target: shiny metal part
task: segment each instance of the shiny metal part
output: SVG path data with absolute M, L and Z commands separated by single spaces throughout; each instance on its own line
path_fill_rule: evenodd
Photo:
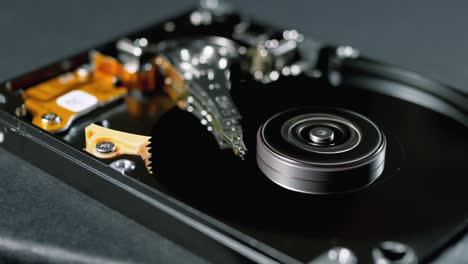
M 227 15 L 232 14 L 235 10 L 233 6 L 229 1 L 219 0 L 201 0 L 199 3 L 200 8 L 209 11 L 215 15 L 218 16 L 223 16 Z
M 139 45 L 140 41 L 138 40 L 132 41 L 128 39 L 122 39 L 118 41 L 117 40 L 116 46 L 119 51 L 131 54 L 136 57 L 141 56 L 143 52 L 142 48 L 143 47 Z
M 134 40 L 126 39 L 121 39 L 115 44 L 118 51 L 117 57 L 120 64 L 121 63 L 125 71 L 121 77 L 123 85 L 131 90 L 134 89 L 150 92 L 154 91 L 158 88 L 157 79 L 157 68 L 154 67 L 153 62 L 154 54 L 149 51 L 150 45 L 149 41 L 143 37 Z
M 197 10 L 193 12 L 192 12 L 190 16 L 190 21 L 192 25 L 197 26 L 204 25 L 208 25 L 212 23 L 212 15 L 209 11 L 203 10 Z
M 340 66 L 344 60 L 357 59 L 360 55 L 360 51 L 350 46 L 340 46 L 335 49 L 335 57 L 331 60 L 332 62 L 332 66 L 329 65 L 327 76 L 326 76 L 330 84 L 337 87 L 337 86 L 341 85 L 343 78 L 341 71 L 339 70 Z
M 372 255 L 375 263 L 380 264 L 414 264 L 418 263 L 417 257 L 413 249 L 406 245 L 402 243 L 393 241 L 384 241 L 377 247 L 372 250 Z
M 115 144 L 111 142 L 108 141 L 104 141 L 97 144 L 96 144 L 95 148 L 97 152 L 104 154 L 110 154 L 114 152 L 116 148 Z
M 233 42 L 227 39 L 219 37 L 201 37 L 203 38 L 173 40 L 162 42 L 158 47 L 158 53 L 171 64 L 174 69 L 183 77 L 185 83 L 182 91 L 177 91 L 183 101 L 183 108 L 200 119 L 201 124 L 205 125 L 207 128 L 216 138 L 220 147 L 224 149 L 228 148 L 232 148 L 235 154 L 243 158 L 246 154 L 247 150 L 243 141 L 243 137 L 242 128 L 240 122 L 241 116 L 230 95 L 231 84 L 230 79 L 230 67 L 233 60 L 237 59 L 238 55 L 238 46 Z
M 348 110 L 316 107 L 305 107 L 283 111 L 271 117 L 259 128 L 257 135 L 257 164 L 260 169 L 270 180 L 286 189 L 298 192 L 320 195 L 349 192 L 358 190 L 370 185 L 381 176 L 385 165 L 385 157 L 387 142 L 384 134 L 372 121 L 359 114 Z M 310 137 L 311 132 L 314 137 Z
M 298 75 L 303 71 L 298 59 L 298 46 L 304 40 L 304 36 L 296 30 L 286 30 L 279 34 L 276 32 L 260 32 L 253 26 L 247 22 L 242 22 L 235 27 L 235 31 L 233 35 L 234 39 L 238 40 L 245 43 L 251 47 L 247 52 L 249 59 L 248 64 L 246 67 L 252 76 L 256 79 L 265 83 L 276 81 L 282 75 Z
M 303 34 L 294 29 L 282 31 L 269 31 L 265 32 L 264 29 L 259 28 L 247 21 L 243 21 L 237 25 L 234 30 L 233 37 L 236 40 L 246 44 L 249 47 L 246 53 L 249 59 L 244 66 L 256 80 L 266 83 L 276 81 L 281 76 L 298 75 L 304 72 L 313 78 L 318 74 L 314 72 L 318 59 L 318 55 L 322 44 L 309 38 L 305 38 Z
M 336 50 L 336 55 L 341 59 L 354 59 L 358 57 L 359 57 L 360 53 L 359 50 L 356 49 L 350 46 L 339 46 Z
M 125 159 L 120 159 L 116 161 L 115 161 L 110 164 L 110 167 L 118 171 L 123 174 L 127 174 L 129 172 L 134 170 L 135 168 L 135 164 L 133 161 Z
M 61 123 L 61 119 L 57 114 L 53 113 L 46 113 L 48 114 L 44 114 L 41 118 L 42 122 L 50 124 L 50 123 L 55 124 L 59 124 Z
M 146 63 L 141 60 L 143 56 L 147 50 L 149 43 L 146 38 L 139 38 L 132 41 L 132 40 L 124 38 L 117 41 L 116 46 L 117 50 L 119 51 L 118 56 L 119 61 L 124 65 L 125 70 L 130 73 L 144 72 L 152 69 L 150 68 L 145 68 Z
M 358 263 L 357 257 L 355 255 L 352 251 L 346 248 L 342 247 L 334 247 L 308 263 L 309 264 L 354 264 Z
M 310 140 L 314 143 L 319 144 L 323 144 L 332 142 L 334 139 L 334 133 L 332 129 L 325 127 L 318 127 L 311 129 L 309 133 Z
M 15 115 L 18 117 L 25 117 L 27 115 L 27 111 L 25 106 L 23 103 L 22 105 L 16 108 L 15 111 Z
M 119 52 L 118 57 L 119 61 L 124 65 L 125 70 L 131 73 L 139 72 L 141 64 L 140 58 L 143 54 L 145 48 L 148 44 L 148 40 L 144 39 L 137 39 L 133 41 L 129 39 L 122 39 L 116 42 L 116 47 Z

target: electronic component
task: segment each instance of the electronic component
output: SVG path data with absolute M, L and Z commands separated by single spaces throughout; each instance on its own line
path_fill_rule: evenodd
M 97 108 L 108 104 L 116 100 L 121 98 L 127 94 L 127 89 L 116 83 L 116 78 L 114 74 L 99 70 L 91 72 L 84 67 L 64 74 L 29 88 L 23 93 L 24 103 L 26 108 L 32 115 L 32 121 L 35 125 L 51 132 L 61 132 L 69 128 L 70 124 L 77 118 L 84 115 Z M 94 56 L 95 68 L 100 68 L 100 59 L 101 55 Z
M 166 89 L 169 95 L 180 102 L 179 106 L 195 115 L 200 121 L 216 138 L 220 147 L 224 149 L 232 148 L 234 153 L 242 158 L 246 155 L 247 149 L 243 141 L 242 128 L 240 122 L 241 117 L 230 95 L 231 83 L 229 79 L 231 62 L 238 57 L 238 48 L 235 43 L 227 39 L 219 37 L 207 37 L 203 38 L 171 40 L 160 43 L 158 49 L 160 55 L 155 62 L 166 75 Z
M 90 55 L 92 63 L 91 66 L 84 66 L 72 72 L 66 73 L 27 89 L 23 94 L 26 109 L 33 115 L 33 124 L 54 133 L 61 132 L 67 129 L 75 119 L 82 116 L 99 107 L 105 106 L 118 99 L 122 98 L 127 95 L 128 89 L 134 89 L 144 91 L 152 91 L 156 89 L 157 68 L 150 64 L 145 65 L 146 71 L 130 72 L 118 61 L 112 57 L 106 56 L 97 52 L 91 52 Z
M 114 158 L 126 154 L 140 156 L 144 162 L 149 173 L 152 174 L 150 146 L 149 148 L 151 137 L 132 134 L 114 130 L 102 127 L 95 124 L 92 124 L 85 128 L 86 142 L 86 151 L 98 158 L 105 159 Z

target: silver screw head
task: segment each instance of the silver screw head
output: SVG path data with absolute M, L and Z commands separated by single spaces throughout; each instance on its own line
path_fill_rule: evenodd
M 135 164 L 133 161 L 125 159 L 120 159 L 115 161 L 110 164 L 110 167 L 122 173 L 123 174 L 127 173 L 135 169 Z
M 44 114 L 41 118 L 42 122 L 49 124 L 60 124 L 62 120 L 61 119 L 57 114 L 51 112 Z
M 109 154 L 114 152 L 116 147 L 114 143 L 108 141 L 104 141 L 97 144 L 96 144 L 95 148 L 97 152 L 104 154 Z

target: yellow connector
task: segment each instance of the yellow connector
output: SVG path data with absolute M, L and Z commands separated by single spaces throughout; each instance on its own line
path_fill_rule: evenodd
M 85 128 L 86 140 L 86 151 L 95 156 L 102 159 L 108 159 L 117 157 L 125 154 L 130 155 L 137 155 L 141 157 L 150 173 L 152 174 L 150 146 L 149 148 L 151 137 L 127 133 L 106 128 L 93 124 L 92 124 Z

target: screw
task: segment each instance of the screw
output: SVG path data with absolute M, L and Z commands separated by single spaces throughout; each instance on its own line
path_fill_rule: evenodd
M 372 253 L 375 263 L 384 264 L 412 264 L 417 263 L 417 258 L 414 251 L 408 246 L 404 244 L 399 242 L 389 241 L 383 241 L 378 247 L 373 249 Z
M 111 163 L 110 166 L 114 169 L 124 174 L 131 171 L 135 169 L 135 163 L 132 161 L 125 159 L 121 159 Z
M 24 104 L 22 104 L 22 105 L 18 107 L 15 109 L 15 113 L 17 117 L 25 117 L 27 113 L 26 108 Z
M 51 112 L 44 114 L 41 118 L 42 122 L 46 123 L 47 124 L 60 124 L 61 122 L 61 118 L 56 114 Z
M 109 154 L 114 152 L 116 148 L 114 143 L 108 141 L 104 141 L 97 144 L 96 144 L 95 148 L 97 152 L 104 154 Z

